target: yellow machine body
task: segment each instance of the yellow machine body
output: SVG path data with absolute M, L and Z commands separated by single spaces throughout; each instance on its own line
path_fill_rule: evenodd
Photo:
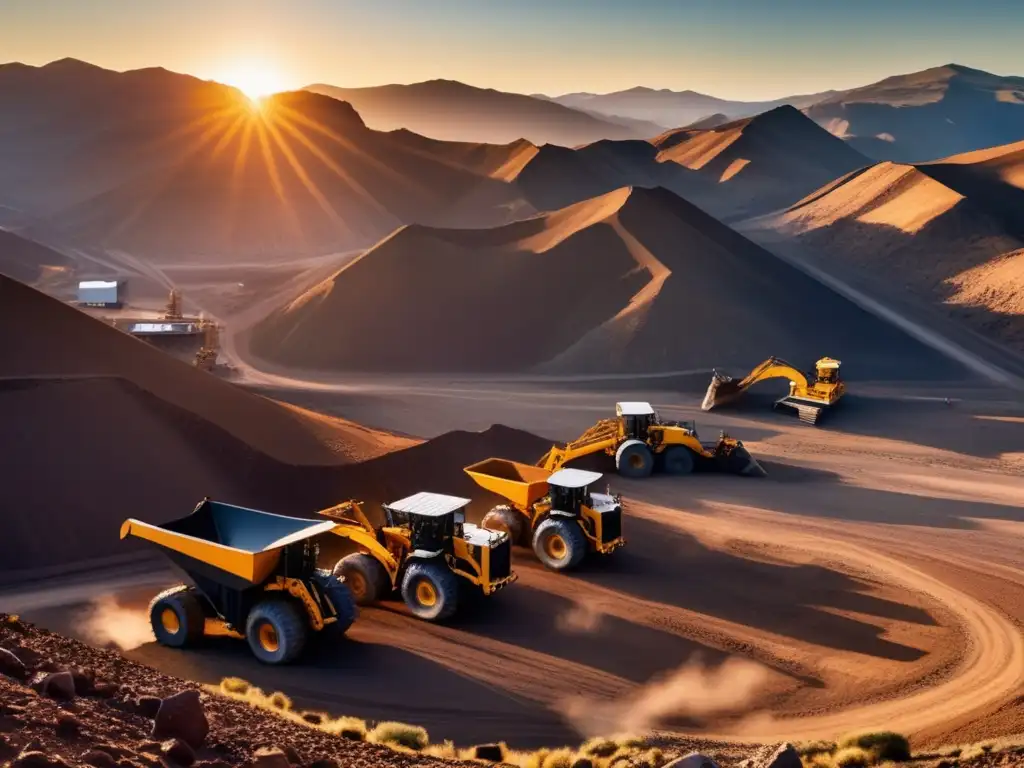
M 789 393 L 775 402 L 775 408 L 794 411 L 803 422 L 814 425 L 818 422 L 824 412 L 838 403 L 845 393 L 845 384 L 840 376 L 841 361 L 826 356 L 818 360 L 813 373 L 805 373 L 780 358 L 771 357 L 759 364 L 746 376 L 738 380 L 715 371 L 702 404 L 702 410 L 706 411 L 734 400 L 739 397 L 755 384 L 770 379 L 783 378 L 789 380 Z

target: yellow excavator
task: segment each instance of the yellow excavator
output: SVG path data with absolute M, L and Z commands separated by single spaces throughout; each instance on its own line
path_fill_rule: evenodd
M 618 402 L 616 406 L 616 417 L 600 420 L 577 439 L 563 446 L 554 446 L 535 463 L 551 474 L 569 462 L 582 457 L 602 452 L 614 458 L 619 475 L 631 478 L 644 478 L 657 471 L 672 475 L 687 475 L 695 469 L 717 470 L 747 476 L 764 477 L 767 473 L 740 442 L 722 432 L 717 442 L 701 442 L 694 422 L 663 421 L 648 402 Z
M 785 378 L 789 380 L 789 393 L 775 402 L 774 407 L 795 413 L 805 424 L 816 425 L 825 411 L 835 405 L 845 393 L 845 385 L 839 374 L 841 361 L 826 356 L 816 361 L 814 373 L 805 373 L 780 358 L 771 357 L 755 367 L 746 377 L 738 380 L 714 370 L 713 375 L 701 407 L 705 411 L 732 401 L 743 394 L 749 387 L 761 381 L 774 378 Z

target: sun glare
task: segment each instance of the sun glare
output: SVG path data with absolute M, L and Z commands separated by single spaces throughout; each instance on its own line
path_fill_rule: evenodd
M 238 65 L 225 71 L 223 75 L 217 79 L 238 89 L 255 103 L 267 96 L 285 89 L 279 73 L 267 66 L 257 63 L 249 63 L 242 65 Z

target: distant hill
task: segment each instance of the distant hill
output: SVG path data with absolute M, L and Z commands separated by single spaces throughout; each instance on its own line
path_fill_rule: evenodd
M 308 85 L 305 90 L 323 94 L 352 104 L 370 128 L 387 131 L 403 128 L 433 138 L 454 141 L 505 144 L 524 138 L 536 144 L 550 143 L 565 146 L 573 146 L 602 139 L 648 138 L 663 131 L 661 126 L 629 118 L 606 117 L 530 96 L 474 87 L 452 80 L 433 80 L 407 85 L 400 84 L 361 88 L 343 88 L 322 84 Z
M 625 186 L 664 186 L 725 220 L 751 216 L 786 207 L 841 174 L 870 163 L 868 159 L 814 123 L 794 107 L 783 106 L 753 117 L 708 129 L 682 129 L 666 132 L 648 142 L 599 142 L 572 150 L 545 146 L 523 166 L 515 178 L 526 199 L 538 210 L 557 208 Z
M 1024 78 L 1000 76 L 954 63 L 918 72 L 890 77 L 867 86 L 835 94 L 807 108 L 808 115 L 859 150 L 873 158 L 910 162 L 919 162 L 1024 139 Z
M 710 115 L 721 114 L 728 119 L 747 117 L 785 105 L 803 108 L 835 93 L 831 91 L 816 94 L 800 95 L 767 101 L 751 102 L 727 100 L 689 90 L 677 91 L 666 89 L 657 90 L 644 87 L 637 87 L 626 90 L 605 94 L 575 93 L 552 97 L 553 101 L 577 109 L 585 109 L 602 115 L 616 115 L 649 121 L 666 126 L 687 126 Z
M 885 161 L 837 179 L 784 212 L 745 223 L 742 230 L 774 248 L 792 249 L 799 255 L 830 268 L 851 270 L 868 280 L 882 283 L 887 290 L 913 294 L 931 303 L 985 335 L 1024 352 L 1024 141 L 916 166 Z
M 552 212 L 496 228 L 459 230 L 412 226 L 402 229 L 304 295 L 280 307 L 251 330 L 250 351 L 268 361 L 305 368 L 352 371 L 516 371 L 536 369 L 562 373 L 668 371 L 720 365 L 741 367 L 764 357 L 766 350 L 794 359 L 813 359 L 824 348 L 842 348 L 845 362 L 866 377 L 903 376 L 907 359 L 940 377 L 950 372 L 944 359 L 757 246 L 695 206 L 664 189 L 622 189 Z M 545 311 L 509 311 L 522 300 Z

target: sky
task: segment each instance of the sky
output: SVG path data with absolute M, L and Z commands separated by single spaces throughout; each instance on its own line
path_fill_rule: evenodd
M 594 0 L 10 0 L 0 0 L 0 60 L 38 65 L 69 56 L 117 70 L 156 66 L 225 82 L 253 77 L 276 91 L 318 83 L 355 87 L 445 78 L 512 92 L 557 94 L 576 91 L 607 92 L 641 85 L 654 88 L 691 89 L 725 98 L 755 100 L 864 85 L 884 77 L 953 62 L 1005 75 L 1024 75 L 1024 0 Z

